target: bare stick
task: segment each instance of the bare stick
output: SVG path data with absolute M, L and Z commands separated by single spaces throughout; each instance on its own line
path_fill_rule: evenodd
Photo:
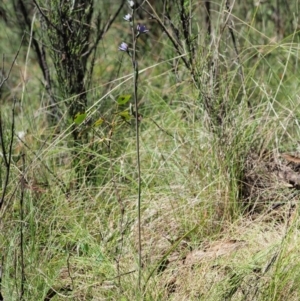
M 210 1 L 205 1 L 206 14 L 205 23 L 206 21 L 207 30 L 207 34 L 209 39 L 211 39 L 211 14 Z
M 2 207 L 4 202 L 4 198 L 5 198 L 9 180 L 11 163 L 12 153 L 13 140 L 14 136 L 15 120 L 15 99 L 14 102 L 12 111 L 12 115 L 11 134 L 9 148 L 8 153 L 7 153 L 4 141 L 4 137 L 3 124 L 2 120 L 1 111 L 0 112 L 0 140 L 2 152 L 3 159 L 6 171 L 5 179 L 1 197 L 0 202 L 0 211 Z
M 22 45 L 24 39 L 24 35 L 23 35 L 18 49 L 16 54 L 11 65 L 8 73 L 6 77 L 4 77 L 0 84 L 0 90 L 1 88 L 6 81 L 7 81 L 9 77 L 13 67 L 18 56 Z M 3 71 L 2 69 L 2 75 L 3 73 L 4 69 Z

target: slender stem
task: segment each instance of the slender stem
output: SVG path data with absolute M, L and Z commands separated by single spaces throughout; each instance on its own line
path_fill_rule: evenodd
M 4 299 L 2 293 L 1 294 L 2 288 L 2 274 L 4 263 L 4 256 L 2 255 L 1 263 L 0 268 L 0 301 L 3 301 Z
M 138 101 L 138 63 L 136 57 L 136 48 L 137 36 L 135 32 L 134 13 L 133 9 L 132 16 L 132 38 L 133 42 L 132 59 L 132 66 L 134 70 L 133 82 L 134 90 L 133 96 L 134 100 L 135 112 L 135 120 L 136 142 L 137 168 L 138 174 L 138 197 L 137 201 L 138 219 L 138 286 L 140 292 L 141 286 L 142 262 L 142 256 L 141 233 L 141 180 L 140 157 L 140 152 L 139 129 L 139 124 Z
M 25 155 L 23 152 L 22 157 L 22 170 L 21 187 L 20 208 L 20 251 L 21 271 L 21 278 L 20 297 L 20 301 L 24 300 L 24 293 L 25 275 L 24 254 L 24 238 L 23 233 L 24 213 L 24 200 L 25 180 Z
M 135 114 L 136 136 L 136 148 L 137 158 L 138 180 L 138 240 L 139 262 L 139 273 L 138 282 L 139 290 L 141 287 L 141 281 L 142 261 L 142 256 L 141 235 L 141 179 L 140 158 L 140 154 L 139 127 L 139 121 L 138 116 L 139 118 L 138 110 L 137 91 L 138 69 L 138 65 L 137 60 L 135 66 L 134 86 L 135 110 L 136 114 Z

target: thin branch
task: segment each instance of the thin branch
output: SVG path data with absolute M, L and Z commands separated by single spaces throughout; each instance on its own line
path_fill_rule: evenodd
M 40 7 L 36 1 L 37 0 L 33 0 L 33 2 L 37 8 L 40 13 L 48 24 L 56 30 L 58 34 L 59 33 L 62 37 L 63 33 L 63 32 L 49 20 L 47 16 L 45 15 Z
M 174 139 L 176 139 L 173 135 L 166 130 L 161 127 L 154 119 L 150 118 L 150 119 L 160 130 Z
M 190 7 L 189 16 L 186 11 L 185 2 L 184 0 L 181 0 L 179 11 L 179 13 L 183 35 L 188 49 L 189 59 L 189 63 L 191 72 L 193 73 L 193 65 L 194 51 L 193 43 L 191 39 L 191 9 Z
M 74 279 L 72 275 L 71 274 L 70 258 L 70 253 L 68 253 L 67 262 L 67 269 L 70 280 L 71 278 L 72 288 L 74 288 Z
M 117 17 L 122 9 L 126 1 L 127 0 L 123 0 L 119 7 L 113 16 L 110 16 L 109 20 L 108 20 L 103 28 L 104 29 L 99 30 L 98 34 L 97 34 L 95 42 L 93 44 L 86 53 L 83 54 L 84 57 L 86 55 L 88 58 L 90 54 L 96 49 L 99 42 L 102 38 L 103 36 L 109 29 L 110 28 Z M 100 24 L 96 24 L 98 25 L 96 26 L 100 28 Z M 99 23 L 98 21 L 97 23 Z
M 4 139 L 4 133 L 2 125 L 3 124 L 2 119 L 1 110 L 0 113 L 0 141 L 1 143 L 2 155 L 5 167 L 8 168 L 9 165 L 8 164 L 6 149 Z M 1 205 L 1 201 L 0 203 Z
M 205 21 L 207 28 L 207 34 L 210 41 L 211 39 L 211 34 L 212 30 L 211 21 L 211 12 L 210 1 L 205 1 L 206 15 Z
M 4 137 L 3 124 L 2 120 L 1 111 L 0 112 L 0 139 L 2 152 L 2 156 L 4 161 L 4 164 L 6 169 L 6 173 L 4 185 L 2 190 L 2 194 L 0 202 L 0 210 L 2 208 L 6 194 L 7 191 L 10 174 L 11 161 L 12 155 L 12 149 L 14 137 L 15 123 L 15 104 L 16 100 L 14 100 L 12 112 L 11 135 L 10 139 L 9 150 L 7 154 L 6 149 L 4 141 Z
M 6 77 L 4 77 L 0 84 L 0 90 L 1 88 L 6 81 L 7 81 L 9 77 L 13 67 L 18 56 L 24 39 L 24 33 L 23 36 L 22 36 L 20 44 L 16 54 L 11 65 L 8 73 Z M 4 70 L 2 70 L 2 74 L 4 74 Z
M 190 70 L 190 67 L 188 62 L 184 56 L 182 56 L 182 51 L 180 50 L 180 46 L 178 42 L 178 41 L 175 40 L 166 27 L 157 15 L 154 9 L 149 2 L 150 1 L 146 1 L 153 13 L 151 13 L 143 8 L 149 15 L 152 19 L 157 21 L 157 22 L 166 34 L 173 45 L 177 52 L 181 57 L 182 61 L 183 61 L 187 69 Z
M 175 49 L 180 56 L 185 66 L 189 71 L 192 77 L 193 82 L 195 86 L 199 91 L 200 89 L 200 82 L 195 73 L 192 57 L 190 56 L 194 55 L 190 52 L 189 53 L 189 60 L 188 60 L 183 56 L 183 52 L 181 44 L 179 40 L 179 30 L 177 36 L 176 34 L 177 42 L 176 40 L 170 33 L 165 25 L 158 16 L 154 9 L 148 0 L 146 0 L 146 2 L 149 6 L 151 9 L 153 13 L 151 13 L 142 7 L 143 10 L 149 14 L 149 15 L 152 19 L 157 21 L 157 22 L 165 33 L 173 45 Z M 175 27 L 174 28 L 174 30 L 178 30 Z M 172 22 L 169 23 L 172 24 Z M 191 50 L 192 52 L 192 47 Z
M 72 292 L 72 290 L 69 285 L 65 286 L 64 286 L 57 289 L 52 288 L 52 287 L 48 290 L 45 299 L 44 297 L 44 301 L 49 301 L 57 295 L 61 295 L 59 294 L 64 293 Z

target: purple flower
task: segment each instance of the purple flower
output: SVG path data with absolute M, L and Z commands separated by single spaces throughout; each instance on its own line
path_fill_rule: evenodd
M 137 27 L 138 34 L 146 33 L 150 31 L 145 27 L 147 26 L 143 25 L 138 24 Z
M 123 41 L 119 47 L 120 52 L 121 51 L 128 52 L 128 44 L 124 42 Z
M 123 17 L 124 20 L 130 22 L 132 21 L 132 17 L 131 14 L 127 14 L 127 15 Z

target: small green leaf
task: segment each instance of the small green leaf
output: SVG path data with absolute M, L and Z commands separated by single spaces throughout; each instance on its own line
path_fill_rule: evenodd
M 78 113 L 75 115 L 74 122 L 74 123 L 78 125 L 82 123 L 85 119 L 87 115 L 86 113 Z
M 130 121 L 131 117 L 131 116 L 128 110 L 124 110 L 124 111 L 118 113 L 118 115 L 122 117 L 125 121 Z
M 102 125 L 102 124 L 104 121 L 104 119 L 100 118 L 98 120 L 94 122 L 93 127 L 97 127 L 101 125 Z
M 120 95 L 117 100 L 117 102 L 119 105 L 123 105 L 125 104 L 130 100 L 131 96 L 132 95 Z
M 82 243 L 79 245 L 80 249 L 80 253 L 82 253 L 82 255 L 87 255 L 89 251 L 89 245 L 86 243 Z

